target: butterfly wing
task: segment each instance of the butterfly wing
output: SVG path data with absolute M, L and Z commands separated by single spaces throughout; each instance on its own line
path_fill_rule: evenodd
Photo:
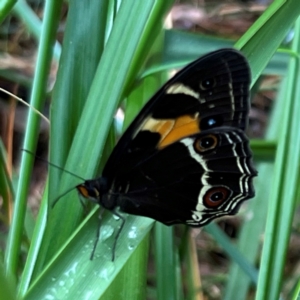
M 209 54 L 193 62 L 178 73 L 171 79 L 152 97 L 126 131 L 117 144 L 106 165 L 102 176 L 108 180 L 108 185 L 112 185 L 115 176 L 127 167 L 132 155 L 137 159 L 143 159 L 155 149 L 161 149 L 183 138 L 215 127 L 228 126 L 239 128 L 244 130 L 248 121 L 250 72 L 247 61 L 241 53 L 232 49 L 223 49 Z
M 241 202 L 254 196 L 252 180 L 256 173 L 251 160 L 252 155 L 248 144 L 248 140 L 243 131 L 248 121 L 250 73 L 247 61 L 238 51 L 225 49 L 208 54 L 190 64 L 169 81 L 152 97 L 120 139 L 105 167 L 101 178 L 87 181 L 77 187 L 80 193 L 97 201 L 106 209 L 113 210 L 118 207 L 125 212 L 136 215 L 147 216 L 166 224 L 185 223 L 191 226 L 201 226 L 220 216 L 235 213 Z
M 254 196 L 254 190 L 252 184 L 252 179 L 256 174 L 251 161 L 251 151 L 248 144 L 248 139 L 241 130 L 228 127 L 221 127 L 184 138 L 160 150 L 156 150 L 144 160 L 134 164 L 130 161 L 131 168 L 115 178 L 113 186 L 109 193 L 104 196 L 104 202 L 114 202 L 123 211 L 131 214 L 150 217 L 166 224 L 185 223 L 191 226 L 201 226 L 220 216 L 235 213 L 242 202 Z

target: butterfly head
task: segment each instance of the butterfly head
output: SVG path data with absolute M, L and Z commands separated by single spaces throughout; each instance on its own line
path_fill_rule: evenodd
M 87 180 L 80 184 L 76 186 L 76 188 L 80 195 L 81 196 L 86 199 L 94 203 L 98 204 L 105 209 L 113 211 L 118 205 L 118 193 L 114 193 L 110 191 L 108 185 L 107 181 L 105 177 L 101 177 L 96 179 Z
M 82 183 L 76 186 L 76 188 L 80 195 L 85 198 L 91 201 L 91 202 L 101 204 L 101 195 L 103 195 L 103 190 L 104 192 L 106 185 L 106 181 L 101 177 L 99 178 L 90 180 L 86 180 Z

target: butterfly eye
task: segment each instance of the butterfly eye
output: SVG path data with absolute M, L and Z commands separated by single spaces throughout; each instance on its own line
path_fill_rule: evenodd
M 210 89 L 214 87 L 216 83 L 214 78 L 208 78 L 210 79 L 205 79 L 200 82 L 200 89 L 202 90 L 206 90 Z
M 99 196 L 99 191 L 94 187 L 89 187 L 88 185 L 82 184 L 76 187 L 79 192 L 83 197 L 93 199 L 97 199 Z
M 218 140 L 216 136 L 211 134 L 209 135 L 207 135 L 196 140 L 194 146 L 197 152 L 204 152 L 213 149 L 217 146 L 218 142 Z
M 213 208 L 217 207 L 229 198 L 230 194 L 231 194 L 229 189 L 225 187 L 214 187 L 210 189 L 209 189 L 204 196 L 203 200 L 203 204 L 207 207 L 209 208 Z

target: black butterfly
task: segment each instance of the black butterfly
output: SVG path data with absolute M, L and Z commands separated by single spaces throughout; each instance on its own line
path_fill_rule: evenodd
M 118 142 L 107 162 L 100 178 L 88 180 L 76 187 L 83 197 L 89 198 L 104 208 L 111 211 L 122 219 L 122 224 L 116 240 L 124 224 L 124 220 L 119 211 L 135 215 L 150 217 L 167 225 L 182 223 L 196 227 L 203 226 L 217 217 L 236 213 L 241 203 L 254 196 L 253 178 L 257 173 L 252 164 L 252 154 L 244 131 L 248 122 L 250 73 L 248 63 L 241 53 L 232 49 L 223 49 L 206 55 L 191 63 L 165 84 L 147 103 Z

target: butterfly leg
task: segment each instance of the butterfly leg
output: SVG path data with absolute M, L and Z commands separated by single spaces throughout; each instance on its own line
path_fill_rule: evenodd
M 105 210 L 105 209 L 102 208 L 100 211 L 99 216 L 98 214 L 99 223 L 97 228 L 96 237 L 93 248 L 90 258 L 90 260 L 93 260 L 95 252 L 96 249 L 100 238 L 100 233 L 102 221 L 102 216 Z
M 112 252 L 112 261 L 114 261 L 115 257 L 115 253 L 116 249 L 117 241 L 123 228 L 125 224 L 125 218 L 115 210 L 114 209 L 113 214 L 119 218 L 120 218 L 121 222 L 121 224 L 119 230 L 118 230 L 116 235 L 115 238 L 113 245 Z

